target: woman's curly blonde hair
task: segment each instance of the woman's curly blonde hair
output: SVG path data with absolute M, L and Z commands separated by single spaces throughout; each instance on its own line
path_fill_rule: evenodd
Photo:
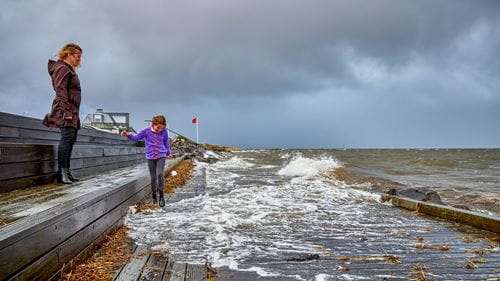
M 68 55 L 78 52 L 82 53 L 83 52 L 81 47 L 78 45 L 74 43 L 69 43 L 64 46 L 64 47 L 60 49 L 57 55 L 58 56 L 60 60 L 62 60 L 66 59 Z

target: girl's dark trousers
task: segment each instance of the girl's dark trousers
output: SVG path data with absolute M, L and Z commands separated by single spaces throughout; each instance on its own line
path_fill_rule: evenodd
M 152 193 L 153 199 L 156 200 L 156 194 L 159 193 L 161 199 L 162 197 L 163 199 L 164 181 L 164 175 L 165 163 L 166 157 L 161 157 L 163 158 L 153 159 L 148 159 L 148 166 L 151 179 L 151 183 Z
M 60 128 L 61 133 L 61 137 L 60 142 L 58 148 L 58 169 L 60 174 L 62 169 L 68 169 L 69 171 L 70 165 L 70 160 L 73 146 L 76 141 L 77 135 L 77 129 L 73 127 L 64 127 Z

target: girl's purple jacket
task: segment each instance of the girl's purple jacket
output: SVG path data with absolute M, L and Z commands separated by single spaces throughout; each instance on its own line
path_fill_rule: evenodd
M 168 134 L 167 130 L 165 129 L 157 133 L 153 132 L 151 127 L 147 127 L 142 130 L 137 134 L 130 134 L 126 137 L 133 141 L 138 141 L 145 138 L 145 153 L 147 159 L 156 159 L 169 156 L 171 154 L 169 141 Z

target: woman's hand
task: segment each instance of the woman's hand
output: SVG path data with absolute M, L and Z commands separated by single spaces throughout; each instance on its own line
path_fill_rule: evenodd
M 127 137 L 129 135 L 129 131 L 128 133 L 125 129 L 124 131 L 122 131 L 121 135 Z

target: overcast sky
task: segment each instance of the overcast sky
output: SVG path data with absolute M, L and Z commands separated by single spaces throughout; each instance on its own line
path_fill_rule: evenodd
M 1 0 L 0 8 L 0 111 L 40 118 L 49 110 L 54 96 L 46 64 L 66 42 L 76 42 L 84 49 L 82 66 L 78 71 L 82 86 L 81 119 L 98 108 L 111 112 L 130 112 L 133 127 L 140 130 L 153 115 L 165 114 L 171 128 L 193 138 L 197 135 L 190 119 L 199 117 L 200 142 L 245 147 L 271 148 L 416 147 L 500 147 L 500 1 L 418 0 L 365 1 L 303 0 L 212 0 L 208 1 L 172 0 L 130 1 L 118 0 L 107 1 Z

